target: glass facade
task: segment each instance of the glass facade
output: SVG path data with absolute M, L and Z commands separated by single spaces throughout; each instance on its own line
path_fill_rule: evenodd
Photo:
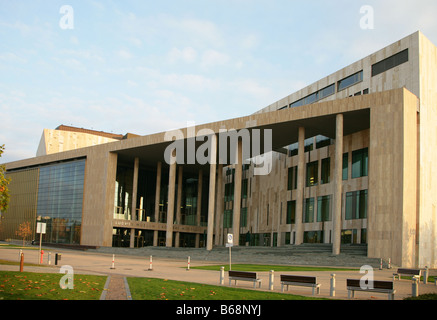
M 345 89 L 362 81 L 363 81 L 363 72 L 361 69 L 361 71 L 354 74 L 348 77 L 343 79 L 338 82 L 338 91 L 344 90 Z
M 368 175 L 368 148 L 364 148 L 364 149 L 357 150 L 352 152 L 352 178 L 356 178 L 366 176 Z
M 367 218 L 367 202 L 368 194 L 367 190 L 363 190 L 359 191 L 350 192 L 346 193 L 345 217 L 346 220 L 357 219 L 363 219 Z
M 46 233 L 43 237 L 43 242 L 70 244 L 80 244 L 80 237 L 82 216 L 85 164 L 85 159 L 40 167 L 39 172 L 38 197 L 37 208 L 37 220 L 46 223 Z
M 323 99 L 333 94 L 335 94 L 335 84 L 332 84 L 328 86 L 313 93 L 309 95 L 290 104 L 290 108 L 295 107 L 311 104 Z
M 372 66 L 372 77 L 382 73 L 406 62 L 408 62 L 409 58 L 408 48 L 404 50 L 373 65 Z
M 348 153 L 344 153 L 343 155 L 342 172 L 342 180 L 348 180 Z
M 288 177 L 287 190 L 295 190 L 297 187 L 297 171 L 298 167 L 296 166 L 288 168 Z
M 317 212 L 317 222 L 331 221 L 331 197 L 332 196 L 328 195 L 326 196 L 322 196 L 318 197 Z
M 312 161 L 314 162 L 307 163 L 306 186 L 308 187 L 318 185 L 318 161 Z
M 296 209 L 296 201 L 294 200 L 292 201 L 288 201 L 287 204 L 287 212 L 286 223 L 289 224 L 293 224 L 295 223 Z
M 330 158 L 324 158 L 326 159 L 322 159 L 321 166 L 321 175 L 320 180 L 321 184 L 326 184 L 330 182 Z
M 314 222 L 314 208 L 315 210 L 314 203 L 314 198 L 308 198 L 306 199 L 305 200 L 304 212 L 303 219 L 303 223 L 310 223 Z

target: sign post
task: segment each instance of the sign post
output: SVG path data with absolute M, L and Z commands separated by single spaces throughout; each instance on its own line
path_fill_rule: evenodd
M 233 245 L 233 234 L 228 234 L 227 236 L 227 240 L 226 247 L 229 247 L 229 270 L 231 270 L 231 249 Z
M 42 248 L 42 234 L 45 234 L 46 232 L 46 223 L 37 222 L 37 233 L 41 234 L 40 235 L 39 251 L 41 255 L 41 258 L 39 262 L 41 265 L 42 261 L 42 256 L 43 252 L 41 246 Z

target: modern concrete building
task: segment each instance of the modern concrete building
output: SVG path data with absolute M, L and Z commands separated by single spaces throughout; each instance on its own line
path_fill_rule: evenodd
M 172 133 L 165 132 L 144 136 L 117 136 L 115 141 L 86 139 L 68 148 L 48 148 L 56 135 L 44 133 L 43 142 L 37 157 L 5 164 L 11 180 L 11 201 L 9 211 L 1 213 L 0 239 L 16 238 L 14 231 L 22 221 L 30 221 L 34 227 L 37 221 L 47 222 L 47 232 L 42 239 L 47 242 L 96 246 L 175 246 L 205 247 L 208 251 L 225 244 L 227 233 L 233 233 L 235 245 L 271 246 L 298 245 L 305 243 L 319 243 L 332 244 L 332 254 L 340 254 L 342 244 L 361 244 L 367 247 L 368 257 L 390 259 L 395 265 L 437 268 L 437 171 L 437 48 L 419 31 L 316 82 L 248 116 L 186 128 Z M 271 162 L 258 163 L 253 157 L 269 150 L 271 146 Z M 223 131 L 235 129 L 239 140 L 223 139 Z M 231 163 L 232 157 L 223 157 L 223 151 L 238 155 L 238 165 Z M 243 150 L 252 141 L 249 156 Z M 176 161 L 168 161 L 170 152 Z M 265 142 L 257 147 L 254 142 Z

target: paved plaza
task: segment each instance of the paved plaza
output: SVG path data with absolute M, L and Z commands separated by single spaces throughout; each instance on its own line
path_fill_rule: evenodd
M 220 271 L 197 270 L 192 267 L 207 265 L 229 265 L 229 250 L 225 248 L 218 248 L 212 251 L 207 251 L 203 249 L 195 249 L 151 247 L 139 249 L 105 248 L 84 251 L 56 248 L 44 248 L 44 255 L 43 262 L 46 267 L 24 267 L 24 271 L 35 272 L 58 272 L 61 266 L 65 265 L 72 266 L 75 274 L 92 274 L 109 276 L 101 299 L 112 300 L 127 300 L 131 299 L 126 277 L 145 277 L 184 281 L 216 285 L 220 285 Z M 397 270 L 395 265 L 389 270 L 384 262 L 383 270 L 379 270 L 379 260 L 351 254 L 341 254 L 335 257 L 327 252 L 294 254 L 291 248 L 256 248 L 234 247 L 232 251 L 232 263 L 251 263 L 256 264 L 352 267 L 359 268 L 363 265 L 372 265 L 375 280 L 392 281 L 392 274 Z M 347 299 L 346 279 L 351 278 L 360 279 L 363 275 L 358 271 L 274 272 L 274 284 L 273 291 L 281 292 L 280 274 L 308 275 L 316 277 L 321 286 L 319 297 L 330 298 L 331 275 L 335 272 L 335 299 Z M 412 281 L 403 279 L 393 283 L 396 290 L 395 300 L 401 300 L 412 295 Z M 387 300 L 387 295 L 379 293 L 355 292 L 355 300 Z M 12 249 L 0 248 L 0 259 L 19 261 L 19 249 Z M 38 263 L 39 259 L 38 250 L 23 250 L 25 263 Z M 419 294 L 432 293 L 437 293 L 437 287 L 433 282 L 425 284 L 422 281 L 419 285 Z M 287 293 L 308 296 L 312 295 L 311 289 L 306 287 L 296 287 L 292 286 Z M 261 290 L 269 291 L 269 272 L 257 272 L 262 281 Z M 18 266 L 0 265 L 0 270 L 18 270 Z M 246 282 L 238 282 L 238 287 L 252 289 L 252 283 Z M 61 255 L 58 265 L 54 266 L 56 253 Z M 227 273 L 225 273 L 224 285 L 229 285 Z M 47 268 L 49 252 L 51 265 Z M 430 275 L 434 275 L 437 270 L 430 270 Z M 152 255 L 152 265 L 149 264 Z M 190 267 L 188 271 L 188 261 Z

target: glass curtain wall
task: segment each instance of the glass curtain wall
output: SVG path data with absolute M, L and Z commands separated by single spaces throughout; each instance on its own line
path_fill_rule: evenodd
M 46 223 L 46 233 L 42 238 L 44 242 L 70 244 L 80 244 L 84 183 L 85 159 L 46 166 L 40 168 L 38 192 L 37 217 L 37 221 Z

